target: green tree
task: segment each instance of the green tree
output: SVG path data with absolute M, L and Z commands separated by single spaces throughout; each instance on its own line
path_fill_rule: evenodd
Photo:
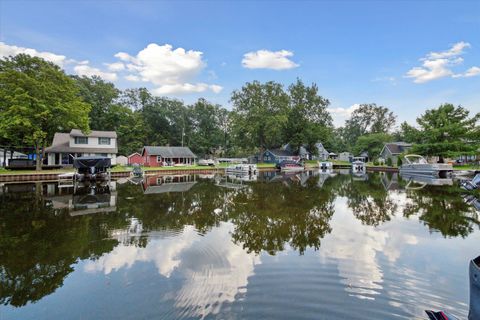
M 223 121 L 226 121 L 224 110 L 220 105 L 212 104 L 202 98 L 197 101 L 196 103 L 189 107 L 188 113 L 189 111 L 190 121 L 192 126 L 191 131 L 190 143 L 194 152 L 197 152 L 204 155 L 212 152 L 220 147 L 224 146 L 225 139 L 225 135 Z
M 370 158 L 377 158 L 379 155 L 385 143 L 393 141 L 393 139 L 391 135 L 384 133 L 375 133 L 371 134 L 364 135 L 359 137 L 353 149 L 355 154 L 359 154 L 364 151 L 367 151 Z
M 439 156 L 442 163 L 444 157 L 451 157 L 468 154 L 476 154 L 479 147 L 480 131 L 477 124 L 480 116 L 480 114 L 476 114 L 472 117 L 469 116 L 469 111 L 460 106 L 456 107 L 451 104 L 444 104 L 437 108 L 428 110 L 416 120 L 420 128 L 418 129 L 405 125 L 405 129 L 417 143 L 412 148 L 411 152 L 429 156 Z
M 93 130 L 115 130 L 117 126 L 118 122 L 112 122 L 108 117 L 111 108 L 116 105 L 116 101 L 119 97 L 120 91 L 115 87 L 113 83 L 107 82 L 98 76 L 86 77 L 73 76 L 79 89 L 79 94 L 85 102 L 91 105 L 91 109 L 89 115 L 90 128 Z
M 78 94 L 78 90 L 74 81 L 69 77 L 56 65 L 40 58 L 22 54 L 16 56 L 0 59 L 0 115 L 0 135 L 5 139 L 18 140 L 25 144 L 35 146 L 36 160 L 36 169 L 41 170 L 42 151 L 53 138 L 55 132 L 77 128 L 85 132 L 89 132 L 88 117 L 90 105 L 82 101 Z
M 332 118 L 327 109 L 329 101 L 318 94 L 318 88 L 315 83 L 310 86 L 305 86 L 301 80 L 297 79 L 296 83 L 289 86 L 288 90 L 290 103 L 289 104 L 288 120 L 284 132 L 284 136 L 285 142 L 289 142 L 291 147 L 296 150 L 302 145 L 306 144 L 310 152 L 315 153 L 319 151 L 315 149 L 315 143 L 321 141 L 324 143 L 328 142 L 333 129 Z
M 387 133 L 391 131 L 396 121 L 396 116 L 386 107 L 382 106 L 378 106 L 374 103 L 369 104 L 361 104 L 352 114 L 351 118 L 347 120 L 343 132 L 343 137 L 350 148 L 355 145 L 359 137 L 366 134 L 381 133 Z
M 253 149 L 258 148 L 261 152 L 266 148 L 280 146 L 283 141 L 282 134 L 288 119 L 288 110 L 289 98 L 283 89 L 282 85 L 271 81 L 263 84 L 257 81 L 246 83 L 241 89 L 233 92 L 231 97 L 231 101 L 233 105 L 232 120 L 232 125 L 236 143 L 241 147 Z

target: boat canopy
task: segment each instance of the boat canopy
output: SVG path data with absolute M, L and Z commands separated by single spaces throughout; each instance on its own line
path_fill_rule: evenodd
M 74 158 L 73 167 L 78 169 L 93 168 L 110 168 L 111 166 L 111 159 L 107 157 L 106 157 L 85 156 L 87 157 L 80 157 Z
M 409 155 L 405 155 L 404 157 L 408 164 L 417 163 L 423 164 L 427 164 L 428 163 L 424 157 L 420 155 L 416 154 L 407 154 Z

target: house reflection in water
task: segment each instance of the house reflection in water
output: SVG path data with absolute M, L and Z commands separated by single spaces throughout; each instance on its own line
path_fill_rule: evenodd
M 117 195 L 116 188 L 116 182 L 113 181 L 108 183 L 96 185 L 79 185 L 69 188 L 59 188 L 57 184 L 47 184 L 47 204 L 55 210 L 59 210 L 68 209 L 70 215 L 73 216 L 100 213 L 116 212 Z
M 148 176 L 144 178 L 142 186 L 145 194 L 157 194 L 175 192 L 187 192 L 197 183 L 195 175 L 184 174 L 186 175 L 172 175 L 152 176 Z

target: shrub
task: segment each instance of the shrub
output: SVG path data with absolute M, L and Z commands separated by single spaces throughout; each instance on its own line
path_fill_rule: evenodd
M 376 158 L 373 162 L 374 167 L 375 166 L 378 166 L 379 164 L 378 160 Z
M 386 165 L 390 167 L 394 166 L 393 165 L 392 160 L 391 158 L 388 158 L 386 162 Z
M 398 167 L 402 166 L 403 162 L 401 157 L 398 157 L 397 162 L 397 167 Z

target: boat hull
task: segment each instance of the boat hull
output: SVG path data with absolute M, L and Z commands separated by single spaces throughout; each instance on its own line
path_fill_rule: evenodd
M 438 178 L 446 178 L 450 177 L 453 173 L 453 166 L 446 164 L 407 164 L 401 166 L 400 171 L 401 173 L 415 175 L 423 175 L 430 176 Z

